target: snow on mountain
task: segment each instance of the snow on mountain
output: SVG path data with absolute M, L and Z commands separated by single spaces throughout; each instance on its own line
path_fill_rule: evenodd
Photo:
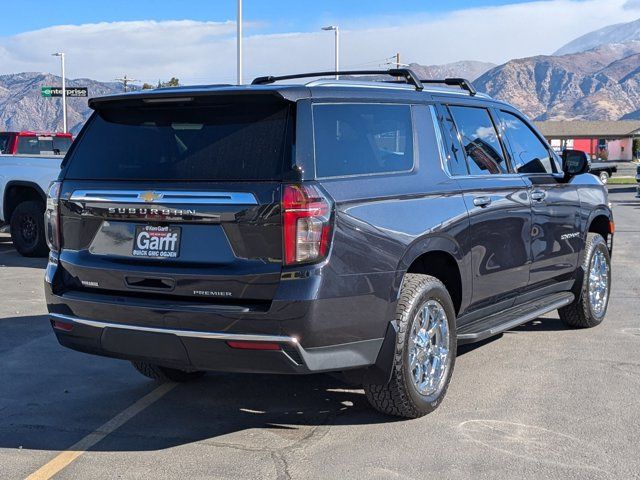
M 555 52 L 554 55 L 563 55 L 583 52 L 603 45 L 625 43 L 633 41 L 640 41 L 640 19 L 627 23 L 614 24 L 588 33 L 568 43 Z

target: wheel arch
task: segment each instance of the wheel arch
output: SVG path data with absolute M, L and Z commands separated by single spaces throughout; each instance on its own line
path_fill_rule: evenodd
M 585 241 L 587 233 L 598 233 L 603 237 L 611 253 L 612 250 L 613 232 L 613 219 L 610 211 L 605 209 L 597 209 L 592 212 L 587 223 L 587 227 L 585 233 Z
M 14 211 L 17 206 L 24 201 L 31 201 L 29 200 L 41 201 L 46 205 L 46 194 L 39 185 L 33 182 L 13 180 L 7 183 L 5 187 L 3 199 L 3 217 L 8 224 Z
M 466 270 L 464 264 L 464 256 L 461 248 L 452 238 L 440 236 L 429 236 L 414 242 L 403 258 L 398 269 L 404 279 L 405 273 L 419 273 L 429 275 L 439 279 L 445 286 L 451 295 L 457 316 L 469 301 L 471 292 L 469 277 L 463 274 Z M 401 286 L 401 281 L 396 292 L 398 296 Z

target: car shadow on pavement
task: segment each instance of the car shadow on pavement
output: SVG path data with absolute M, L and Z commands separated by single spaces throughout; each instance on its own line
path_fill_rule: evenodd
M 252 450 L 270 446 L 265 442 L 289 444 L 308 437 L 317 429 L 332 425 L 346 425 L 387 423 L 399 420 L 378 414 L 368 406 L 364 393 L 325 375 L 300 377 L 236 374 L 210 374 L 194 382 L 180 385 L 93 447 L 92 451 L 139 451 L 160 450 L 202 441 L 219 443 L 229 441 L 222 438 L 235 433 L 233 444 L 247 442 Z M 55 451 L 64 450 L 115 416 L 118 412 L 112 410 L 109 397 L 102 398 L 90 392 L 92 381 L 87 378 L 87 393 L 78 397 L 71 392 L 55 409 L 56 415 L 43 422 L 39 415 L 34 419 L 14 412 L 11 426 L 0 427 L 0 448 L 29 449 Z M 130 391 L 120 391 L 122 395 L 133 397 L 130 404 L 159 385 L 140 376 L 131 380 Z M 95 412 L 103 412 L 100 419 L 95 418 Z M 83 415 L 92 421 L 83 421 Z M 108 380 L 100 388 L 108 386 Z
M 564 324 L 557 316 L 552 318 L 538 318 L 521 325 L 510 330 L 505 333 L 537 332 L 548 332 L 572 330 Z
M 477 342 L 467 344 L 459 345 L 457 349 L 457 358 L 467 354 L 499 340 L 503 337 L 503 334 L 498 334 L 498 335 L 490 337 L 484 340 Z
M 158 450 L 199 442 L 265 451 L 291 447 L 314 436 L 321 436 L 330 426 L 381 424 L 404 420 L 379 414 L 369 406 L 364 391 L 329 375 L 320 374 L 304 376 L 211 373 L 196 381 L 179 385 L 93 447 L 92 451 L 143 451 Z M 92 356 L 65 349 L 57 344 L 46 316 L 0 319 L 0 364 L 4 365 L 0 382 L 6 389 L 0 396 L 0 448 L 64 451 L 160 385 L 139 375 L 128 362 Z M 560 328 L 557 318 L 531 322 L 511 331 L 518 332 Z M 478 343 L 459 347 L 458 356 L 466 355 L 501 338 L 497 336 Z
M 44 269 L 47 264 L 47 258 L 31 258 L 22 256 L 12 249 L 13 250 L 6 250 L 0 251 L 0 267 L 18 267 L 31 268 Z
M 331 425 L 358 425 L 396 422 L 400 419 L 379 414 L 369 406 L 363 390 L 326 374 L 302 376 L 216 373 L 209 373 L 203 378 L 190 383 L 180 384 L 91 449 L 95 451 L 144 451 L 162 449 L 203 441 L 216 443 L 230 441 L 226 436 L 233 433 L 234 442 L 241 438 L 253 448 L 259 449 L 271 444 L 286 446 L 319 432 Z M 84 354 L 64 348 L 57 343 L 46 315 L 0 318 L 0 428 L 0 448 L 44 450 L 53 452 L 65 450 L 161 385 L 140 375 L 128 362 Z

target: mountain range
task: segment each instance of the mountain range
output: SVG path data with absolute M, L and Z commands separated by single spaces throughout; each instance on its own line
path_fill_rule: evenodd
M 553 55 L 563 55 L 583 52 L 603 45 L 625 43 L 635 41 L 640 41 L 640 19 L 630 22 L 610 25 L 583 35 L 568 43 L 556 51 Z
M 41 86 L 61 86 L 61 77 L 46 73 L 19 73 L 17 74 L 0 75 L 0 130 L 12 131 L 19 130 L 50 131 L 62 131 L 62 103 L 60 98 L 41 96 Z M 71 132 L 77 133 L 89 116 L 91 111 L 85 98 L 67 98 L 67 115 L 68 127 Z M 67 79 L 67 87 L 88 87 L 89 96 L 97 96 L 114 93 L 122 92 L 123 88 L 120 84 L 113 82 L 101 82 L 89 79 Z
M 464 77 L 473 80 L 477 89 L 514 105 L 534 120 L 599 120 L 640 119 L 640 19 L 628 23 L 609 26 L 584 35 L 568 43 L 553 54 L 511 60 L 501 65 L 470 60 L 441 65 L 422 65 L 413 63 L 408 66 L 422 78 Z M 62 126 L 61 99 L 41 97 L 40 86 L 60 86 L 60 77 L 46 73 L 30 73 L 0 75 L 0 130 L 60 131 Z M 77 133 L 91 113 L 84 98 L 69 98 L 67 119 L 70 131 Z M 122 85 L 112 82 L 101 82 L 89 79 L 67 80 L 67 86 L 88 86 L 89 97 L 122 92 Z
M 512 60 L 483 74 L 475 83 L 477 89 L 516 106 L 534 120 L 616 120 L 622 118 L 636 118 L 640 109 L 640 40 L 626 43 L 605 45 L 583 52 L 558 56 L 541 56 Z

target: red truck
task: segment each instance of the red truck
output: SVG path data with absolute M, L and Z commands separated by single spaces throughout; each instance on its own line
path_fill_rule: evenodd
M 48 133 L 28 131 L 23 131 L 19 132 L 0 132 L 0 154 L 43 155 L 65 155 L 72 143 L 74 137 L 69 133 Z

